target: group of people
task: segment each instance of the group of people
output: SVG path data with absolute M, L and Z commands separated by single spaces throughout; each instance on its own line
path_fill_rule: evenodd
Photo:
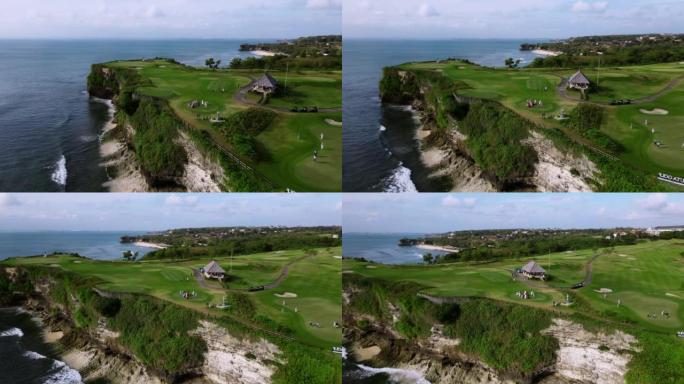
M 196 293 L 195 291 L 189 292 L 190 291 L 181 290 L 180 292 L 180 296 L 184 299 L 188 300 L 189 299 L 194 298 L 196 297 Z
M 520 298 L 525 300 L 534 298 L 535 296 L 535 295 L 534 291 L 529 291 L 525 290 L 523 291 L 518 291 L 516 292 L 516 296 Z
M 664 317 L 665 319 L 669 319 L 670 315 L 669 313 L 664 310 L 662 310 L 660 314 L 660 316 Z M 649 313 L 648 312 L 647 317 L 652 319 L 656 319 L 658 318 L 658 314 L 656 313 Z
M 324 140 L 324 133 L 321 133 L 320 136 L 320 149 L 321 151 L 325 149 Z M 317 162 L 318 158 L 318 153 L 319 155 L 318 149 L 315 149 L 313 152 L 313 161 L 316 162 Z
M 526 102 L 528 108 L 533 108 L 537 106 L 543 106 L 543 101 L 541 100 L 532 99 L 528 99 Z

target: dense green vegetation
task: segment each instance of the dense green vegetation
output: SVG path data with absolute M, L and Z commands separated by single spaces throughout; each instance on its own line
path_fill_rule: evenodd
M 268 128 L 272 124 L 276 117 L 276 113 L 262 108 L 251 108 L 238 112 L 230 116 L 222 123 L 217 127 L 228 140 L 232 142 L 238 153 L 252 160 L 259 160 L 259 153 L 258 142 L 255 138 Z
M 524 177 L 529 176 L 534 172 L 534 166 L 538 160 L 535 150 L 530 146 L 521 144 L 520 141 L 526 138 L 529 134 L 528 128 L 529 124 L 513 112 L 498 105 L 488 103 L 472 104 L 460 126 L 464 134 L 469 135 L 466 144 L 471 152 L 473 158 L 484 171 L 495 176 L 497 181 L 502 184 L 514 182 Z
M 266 51 L 275 54 L 274 56 L 260 57 L 236 58 L 231 61 L 230 68 L 235 69 L 262 69 L 266 70 L 277 69 L 281 70 L 320 69 L 342 69 L 342 36 L 336 35 L 328 35 L 324 36 L 307 36 L 288 41 L 280 41 L 275 43 L 241 44 L 240 51 Z
M 148 260 L 176 259 L 199 258 L 211 256 L 230 255 L 238 255 L 294 249 L 300 249 L 326 247 L 336 247 L 341 245 L 341 239 L 329 236 L 325 236 L 318 234 L 304 235 L 294 234 L 283 234 L 285 235 L 262 237 L 258 236 L 252 237 L 246 237 L 222 240 L 219 244 L 208 247 L 198 247 L 176 246 L 151 252 L 145 255 L 143 259 Z
M 399 321 L 394 324 L 395 329 L 410 340 L 419 340 L 429 337 L 434 324 L 443 324 L 445 336 L 462 340 L 458 348 L 467 353 L 477 355 L 485 362 L 501 372 L 515 377 L 531 374 L 555 360 L 555 351 L 558 347 L 557 341 L 551 336 L 539 333 L 550 325 L 551 315 L 544 311 L 488 300 L 473 300 L 455 304 L 434 304 L 417 296 L 416 293 L 427 287 L 415 283 L 368 278 L 355 275 L 345 275 L 344 283 L 349 292 L 354 292 L 350 307 L 351 312 L 357 315 L 370 315 L 387 324 L 392 324 L 392 316 L 389 312 L 388 303 L 394 305 L 401 313 Z M 355 325 L 364 328 L 364 323 Z
M 395 68 L 383 68 L 383 76 L 379 84 L 380 94 L 383 102 L 401 104 L 406 104 L 411 102 L 415 99 L 419 92 L 419 88 L 418 83 L 415 77 L 409 74 L 405 77 L 402 77 L 400 70 Z
M 185 151 L 175 140 L 178 136 L 179 122 L 171 110 L 161 101 L 145 98 L 140 101 L 138 108 L 129 119 L 135 130 L 133 141 L 136 157 L 144 170 L 154 180 L 168 180 L 182 175 L 187 158 Z
M 239 58 L 234 58 L 230 64 L 230 69 L 247 69 L 278 70 L 283 71 L 290 70 L 338 70 L 342 68 L 342 56 L 325 56 L 321 55 L 308 57 L 290 57 L 282 55 L 274 55 L 276 56 Z

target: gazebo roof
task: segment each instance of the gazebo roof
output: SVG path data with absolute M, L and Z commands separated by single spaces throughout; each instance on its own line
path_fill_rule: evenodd
M 546 271 L 534 261 L 530 261 L 521 269 L 525 272 L 533 274 L 545 273 Z
M 275 88 L 277 85 L 277 80 L 268 73 L 265 73 L 263 76 L 254 82 L 254 86 L 259 86 L 265 88 Z
M 572 84 L 587 84 L 585 85 L 591 84 L 590 80 L 583 74 L 581 70 L 579 70 L 567 81 Z
M 211 261 L 205 268 L 205 272 L 208 273 L 225 273 L 225 272 L 215 261 Z

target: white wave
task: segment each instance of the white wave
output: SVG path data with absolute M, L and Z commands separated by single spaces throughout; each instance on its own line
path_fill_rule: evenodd
M 33 360 L 45 359 L 47 357 L 43 355 L 33 351 L 27 351 L 25 352 L 24 352 L 23 356 Z
M 44 384 L 82 384 L 82 378 L 79 372 L 73 369 L 68 366 L 63 362 L 55 360 L 52 366 L 52 370 L 55 370 L 55 372 L 45 379 Z
M 357 366 L 363 370 L 373 374 L 378 374 L 383 373 L 389 376 L 392 383 L 403 384 L 432 384 L 423 377 L 421 373 L 414 371 L 396 368 L 375 368 L 357 364 Z
M 382 132 L 384 132 L 388 129 L 383 125 L 380 125 L 379 131 L 380 130 Z
M 66 159 L 64 155 L 61 155 L 60 159 L 55 163 L 54 170 L 50 178 L 56 183 L 63 186 L 66 185 L 67 175 L 66 163 Z
M 18 328 L 15 327 L 4 331 L 0 333 L 0 337 L 7 337 L 12 336 L 23 337 L 24 334 L 22 330 Z
M 394 171 L 395 172 L 386 179 L 384 184 L 386 185 L 385 192 L 391 192 L 395 193 L 406 192 L 411 192 L 413 193 L 418 192 L 416 187 L 411 178 L 411 170 L 401 165 Z

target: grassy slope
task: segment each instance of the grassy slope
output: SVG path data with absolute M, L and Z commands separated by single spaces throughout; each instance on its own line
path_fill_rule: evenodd
M 278 122 L 257 138 L 268 154 L 265 159 L 256 164 L 256 168 L 284 189 L 288 188 L 299 191 L 341 191 L 341 128 L 327 125 L 324 121 L 327 117 L 341 122 L 341 113 L 330 114 L 295 114 L 287 112 L 279 112 Z M 254 78 L 260 76 L 261 72 L 242 70 L 218 70 L 190 69 L 165 62 L 122 61 L 108 64 L 112 66 L 138 69 L 143 76 L 151 80 L 154 86 L 139 89 L 139 93 L 166 99 L 179 117 L 196 129 L 209 132 L 216 141 L 231 151 L 233 146 L 215 130 L 208 121 L 202 120 L 218 113 L 227 116 L 248 107 L 233 100 L 235 93 Z M 285 96 L 272 98 L 268 105 L 289 108 L 293 106 L 317 106 L 323 108 L 341 108 L 341 73 L 336 71 L 326 72 L 301 71 L 288 73 L 288 91 Z M 317 135 L 322 128 L 326 133 L 326 144 L 331 150 L 331 154 L 318 164 L 310 165 L 313 149 L 320 145 Z M 186 105 L 193 100 L 208 100 L 208 107 L 192 110 Z M 284 85 L 285 73 L 273 72 L 274 76 Z M 300 129 L 304 134 L 298 136 Z
M 601 129 L 628 148 L 622 159 L 652 175 L 662 170 L 680 176 L 684 175 L 684 150 L 681 146 L 684 141 L 684 131 L 681 127 L 684 120 L 684 85 L 680 84 L 675 90 L 651 103 L 635 106 L 605 107 L 608 112 L 608 117 Z M 484 68 L 458 62 L 438 63 L 418 63 L 403 65 L 402 68 L 437 70 L 455 80 L 462 81 L 472 88 L 460 92 L 466 96 L 496 100 L 535 122 L 547 127 L 559 126 L 555 119 L 541 119 L 541 113 L 556 114 L 563 108 L 568 113 L 577 103 L 566 100 L 557 95 L 556 90 L 561 77 L 569 77 L 575 71 L 555 69 L 527 69 L 513 70 Z M 610 68 L 601 68 L 601 87 L 599 92 L 590 94 L 591 100 L 601 101 L 645 97 L 656 93 L 662 89 L 672 80 L 684 74 L 684 64 L 673 63 L 642 66 Z M 641 109 L 665 108 L 671 113 L 666 116 L 644 115 Z M 526 108 L 527 99 L 543 100 L 544 106 L 532 109 Z M 596 72 L 587 69 L 584 73 L 593 81 L 597 80 Z M 651 143 L 655 139 L 661 140 L 666 147 L 657 148 Z M 655 138 L 650 132 L 650 127 L 657 127 Z M 645 119 L 650 120 L 649 129 L 643 125 Z
M 613 319 L 626 319 L 645 329 L 672 334 L 684 326 L 684 284 L 681 278 L 684 274 L 684 259 L 680 255 L 684 248 L 681 241 L 672 240 L 648 243 L 631 246 L 617 247 L 613 250 L 598 250 L 600 255 L 594 265 L 593 281 L 591 285 L 573 292 L 585 300 L 595 312 Z M 532 306 L 551 309 L 551 300 L 561 301 L 566 293 L 554 287 L 566 287 L 583 279 L 585 263 L 594 255 L 592 249 L 568 253 L 552 254 L 550 271 L 553 278 L 546 289 L 533 289 L 537 294 L 534 300 L 521 300 L 515 294 L 516 290 L 531 289 L 520 282 L 512 281 L 510 270 L 521 266 L 529 260 L 510 260 L 478 265 L 467 265 L 460 263 L 430 266 L 393 266 L 369 264 L 346 260 L 343 269 L 367 276 L 399 281 L 409 280 L 431 287 L 425 292 L 440 296 L 468 296 L 487 297 Z M 663 318 L 649 319 L 646 314 L 659 312 L 666 309 L 673 316 L 668 320 Z M 614 292 L 605 299 L 593 290 L 601 288 L 611 288 Z M 569 307 L 554 307 L 570 314 L 576 311 L 583 312 L 581 308 Z M 538 261 L 543 267 L 548 269 L 547 257 L 541 257 Z M 622 301 L 621 307 L 616 307 L 617 298 Z M 617 314 L 607 314 L 606 309 Z
M 290 268 L 289 277 L 276 290 L 248 293 L 257 305 L 257 314 L 266 315 L 276 322 L 290 327 L 294 332 L 294 337 L 306 344 L 328 349 L 341 343 L 341 330 L 332 327 L 332 321 L 341 319 L 340 277 L 340 260 L 332 256 L 341 254 L 339 247 L 328 250 L 320 249 L 317 256 L 294 264 Z M 67 256 L 10 259 L 2 264 L 9 265 L 45 265 L 99 278 L 104 281 L 100 288 L 114 291 L 143 293 L 208 314 L 216 315 L 231 314 L 220 310 L 207 308 L 208 303 L 221 303 L 224 290 L 210 290 L 201 288 L 192 276 L 191 269 L 205 265 L 211 260 L 205 259 L 186 261 L 146 261 L 133 263 L 114 261 L 98 261 Z M 276 279 L 285 264 L 304 255 L 303 251 L 285 251 L 234 257 L 232 275 L 237 277 L 237 282 L 229 284 L 229 288 L 242 288 L 269 283 Z M 294 299 L 286 299 L 289 309 L 281 311 L 283 299 L 277 299 L 273 294 L 285 291 L 296 293 L 301 296 Z M 197 298 L 190 300 L 181 299 L 179 290 L 197 291 Z M 226 257 L 215 258 L 226 270 L 230 272 L 230 259 Z M 308 321 L 320 322 L 322 329 L 308 327 Z M 298 314 L 291 310 L 292 306 L 298 306 Z

